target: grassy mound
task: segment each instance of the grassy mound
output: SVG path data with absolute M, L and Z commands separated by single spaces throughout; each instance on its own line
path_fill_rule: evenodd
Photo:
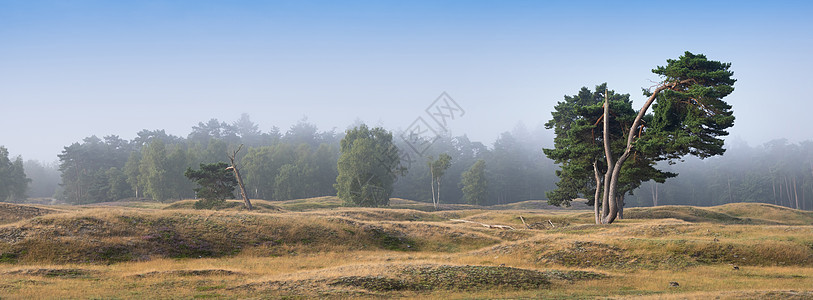
M 664 206 L 640 208 L 632 208 L 625 210 L 625 219 L 663 219 L 672 218 L 694 223 L 742 224 L 769 225 L 813 225 L 813 213 L 774 205 L 759 203 L 735 203 L 712 207 L 674 206 Z
M 162 271 L 154 271 L 133 275 L 133 277 L 139 278 L 154 277 L 169 276 L 167 277 L 180 276 L 193 276 L 197 277 L 202 276 L 215 276 L 219 277 L 224 276 L 241 276 L 246 274 L 242 274 L 244 273 L 229 270 L 221 269 L 201 269 L 197 270 L 184 270 Z
M 253 208 L 253 212 L 276 212 L 281 210 L 281 208 L 270 201 L 260 200 L 250 200 Z M 191 209 L 195 209 L 194 205 L 198 200 L 180 200 L 162 208 L 168 210 Z M 242 200 L 227 200 L 224 206 L 217 209 L 219 211 L 246 211 L 244 203 Z
M 48 214 L 62 212 L 58 210 L 28 205 L 22 205 L 0 202 L 0 225 L 12 223 Z
M 282 208 L 289 211 L 306 211 L 324 209 L 329 209 L 341 207 L 343 204 L 342 200 L 335 196 L 326 196 L 322 197 L 316 197 L 312 198 L 298 199 L 275 202 Z
M 586 200 L 582 199 L 576 199 L 573 201 L 571 201 L 571 205 L 567 207 L 561 207 L 548 204 L 546 200 L 530 200 L 500 205 L 496 205 L 488 207 L 489 209 L 504 210 L 576 210 L 592 210 L 592 206 L 588 206 Z
M 10 275 L 15 275 L 38 276 L 45 277 L 68 278 L 86 278 L 99 272 L 95 272 L 97 271 L 75 268 L 38 268 L 36 269 L 23 269 L 6 272 L 5 274 Z
M 738 225 L 656 224 L 632 224 L 612 227 L 593 225 L 584 230 L 573 231 L 568 228 L 549 230 L 550 234 L 512 243 L 504 243 L 473 252 L 475 256 L 483 257 L 504 256 L 513 257 L 520 263 L 532 263 L 539 267 L 563 266 L 581 268 L 593 268 L 623 270 L 655 269 L 684 269 L 689 267 L 710 265 L 771 266 L 788 266 L 813 267 L 813 228 L 806 226 L 760 226 Z
M 813 225 L 813 212 L 809 211 L 804 211 L 770 204 L 758 203 L 734 203 L 711 207 L 706 209 L 722 213 L 735 217 L 747 220 L 756 224 L 770 224 L 775 223 L 789 225 Z
M 707 208 L 679 206 L 627 209 L 628 218 L 611 225 L 594 225 L 591 211 L 560 209 L 533 209 L 539 202 L 518 203 L 513 209 L 499 210 L 452 204 L 439 211 L 425 203 L 394 198 L 390 208 L 340 207 L 342 202 L 333 196 L 276 202 L 253 200 L 257 210 L 245 211 L 240 201 L 232 201 L 223 210 L 194 210 L 192 200 L 169 204 L 126 201 L 93 205 L 51 207 L 10 205 L 2 206 L 17 220 L 0 226 L 0 295 L 19 299 L 128 298 L 356 298 L 529 298 L 536 299 L 626 297 L 683 298 L 809 298 L 813 267 L 813 230 L 810 213 L 764 204 L 733 204 Z
M 631 208 L 624 211 L 625 218 L 630 219 L 677 219 L 689 222 L 698 223 L 696 222 L 731 224 L 753 224 L 747 220 L 732 216 L 724 213 L 712 211 L 706 208 L 687 206 L 657 206 L 659 207 Z
M 238 288 L 276 292 L 280 296 L 290 293 L 301 295 L 328 295 L 332 294 L 367 295 L 382 295 L 382 293 L 406 291 L 419 292 L 444 291 L 519 290 L 535 290 L 548 288 L 553 280 L 575 281 L 607 278 L 604 274 L 586 271 L 565 271 L 553 270 L 545 271 L 499 266 L 428 264 L 393 264 L 393 265 L 365 267 L 359 266 L 341 267 L 328 270 L 322 270 L 303 276 L 311 279 L 299 279 L 303 274 L 296 278 L 269 281 L 249 284 Z M 349 273 L 353 275 L 342 275 Z
M 365 209 L 356 214 L 338 213 L 325 215 L 302 213 L 265 214 L 224 211 L 103 209 L 97 208 L 68 213 L 48 215 L 24 221 L 16 226 L 0 227 L 0 262 L 51 262 L 55 263 L 78 262 L 104 263 L 147 260 L 164 257 L 178 258 L 221 257 L 244 253 L 255 256 L 273 256 L 305 253 L 355 250 L 430 251 L 454 252 L 486 246 L 500 242 L 499 238 L 447 225 L 422 222 L 368 222 L 347 216 L 364 215 Z M 401 212 L 405 216 L 411 212 Z

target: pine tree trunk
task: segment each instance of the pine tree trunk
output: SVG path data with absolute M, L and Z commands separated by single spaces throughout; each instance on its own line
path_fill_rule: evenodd
M 601 188 L 601 179 L 597 164 L 599 162 L 595 161 L 593 165 L 595 178 L 596 182 L 596 190 L 594 196 L 594 215 L 596 224 L 601 224 L 601 216 L 599 210 L 599 200 Z
M 609 122 L 609 107 L 607 91 L 605 89 L 605 96 L 603 116 L 603 144 L 605 152 L 605 158 L 607 165 L 607 169 L 605 173 L 603 194 L 602 201 L 602 223 L 609 224 L 611 222 L 605 222 L 604 220 L 608 219 L 610 213 L 615 214 L 615 211 L 611 212 L 610 208 L 614 205 L 609 202 L 615 202 L 610 199 L 614 198 L 610 187 L 612 180 L 612 173 L 614 169 L 613 159 L 610 145 Z M 613 219 L 616 216 L 612 216 Z
M 657 87 L 647 100 L 639 111 L 628 133 L 626 147 L 624 152 L 614 164 L 608 164 L 608 171 L 612 169 L 609 186 L 609 190 L 604 194 L 611 195 L 616 195 L 618 182 L 621 172 L 621 168 L 626 160 L 631 154 L 632 149 L 635 138 L 635 134 L 641 125 L 642 120 L 648 109 L 652 104 L 660 92 L 671 87 L 691 81 L 691 79 L 687 79 L 679 82 L 675 82 L 668 85 L 664 84 Z M 615 201 L 608 201 L 610 205 L 609 212 L 602 221 L 603 224 L 609 224 L 613 222 L 617 216 L 618 208 Z M 605 152 L 609 154 L 609 143 L 605 138 Z M 608 123 L 605 123 L 605 137 L 607 134 Z M 605 99 L 605 104 L 608 102 Z M 608 162 L 610 157 L 608 155 Z

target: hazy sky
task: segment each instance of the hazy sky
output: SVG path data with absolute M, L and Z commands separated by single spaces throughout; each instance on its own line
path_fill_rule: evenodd
M 0 144 L 26 159 L 54 161 L 61 148 L 88 136 L 116 134 L 131 140 L 140 129 L 166 129 L 168 133 L 186 137 L 194 124 L 213 118 L 231 122 L 248 112 L 264 132 L 277 125 L 283 131 L 305 115 L 322 130 L 344 129 L 357 119 L 392 129 L 407 128 L 445 90 L 466 112 L 449 125 L 453 133 L 491 144 L 500 132 L 511 130 L 520 121 L 532 128 L 549 119 L 554 105 L 583 86 L 593 87 L 605 81 L 615 91 L 632 94 L 636 110 L 644 99 L 640 91 L 658 79 L 650 70 L 687 50 L 733 64 L 737 90 L 725 100 L 732 104 L 737 121 L 730 134 L 754 146 L 780 136 L 795 141 L 810 139 L 811 100 L 809 71 L 813 69 L 813 6 L 809 2 L 691 1 L 605 3 L 601 1 L 373 1 L 340 3 L 333 1 L 0 1 Z

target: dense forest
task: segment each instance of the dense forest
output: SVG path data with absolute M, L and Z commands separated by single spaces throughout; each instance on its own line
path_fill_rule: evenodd
M 236 157 L 250 197 L 256 199 L 283 200 L 336 194 L 337 162 L 340 156 L 339 143 L 346 133 L 336 130 L 322 131 L 304 119 L 283 132 L 275 126 L 265 132 L 245 114 L 231 124 L 214 119 L 196 124 L 185 138 L 171 135 L 162 130 L 142 130 L 130 141 L 114 135 L 100 138 L 91 136 L 65 147 L 56 163 L 49 164 L 20 158 L 9 158 L 5 151 L 5 172 L 13 172 L 23 166 L 28 180 L 27 198 L 54 198 L 63 203 L 79 204 L 136 199 L 165 202 L 194 198 L 194 183 L 184 176 L 184 171 L 204 163 L 228 162 L 228 156 L 242 144 L 244 148 Z M 808 210 L 813 209 L 813 140 L 795 144 L 779 139 L 753 148 L 743 143 L 728 146 L 725 155 L 702 160 L 691 158 L 673 165 L 663 164 L 658 168 L 680 174 L 662 184 L 645 183 L 626 198 L 627 206 L 673 205 L 678 204 L 705 206 L 737 202 L 761 202 Z M 421 156 L 411 152 L 410 161 L 401 161 L 407 172 L 397 178 L 392 196 L 432 203 L 432 176 L 428 162 L 444 153 L 451 157 L 450 164 L 443 174 L 439 188 L 440 203 L 467 203 L 463 190 L 463 175 L 480 160 L 484 161 L 487 197 L 475 204 L 493 205 L 545 198 L 545 192 L 555 188 L 557 166 L 543 154 L 542 148 L 552 145 L 552 133 L 540 126 L 530 129 L 521 124 L 499 136 L 493 144 L 487 145 L 462 136 L 440 135 Z M 409 152 L 409 147 L 396 130 L 393 140 L 400 151 Z M 13 195 L 3 193 L 4 201 L 25 202 L 18 189 Z

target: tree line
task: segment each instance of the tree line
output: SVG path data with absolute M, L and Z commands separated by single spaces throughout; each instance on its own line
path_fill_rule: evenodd
M 731 147 L 724 156 L 705 160 L 689 159 L 680 164 L 661 166 L 666 170 L 682 174 L 661 184 L 646 182 L 634 195 L 629 197 L 629 204 L 636 206 L 678 205 L 691 205 L 706 206 L 745 202 L 756 203 L 766 203 L 807 210 L 813 209 L 813 141 L 809 140 L 796 143 L 791 143 L 784 139 L 777 139 L 755 147 L 742 143 Z
M 0 201 L 11 202 L 23 202 L 27 197 L 28 184 L 32 180 L 26 176 L 23 159 L 20 155 L 13 159 L 9 159 L 9 152 L 7 148 L 0 146 Z
M 249 196 L 254 199 L 283 200 L 339 194 L 336 187 L 342 150 L 341 142 L 348 132 L 320 131 L 304 118 L 284 133 L 275 127 L 265 133 L 245 113 L 239 120 L 229 123 L 214 119 L 198 123 L 185 138 L 171 135 L 162 130 L 142 130 L 130 141 L 115 135 L 101 137 L 91 136 L 65 147 L 58 157 L 61 183 L 55 197 L 66 203 L 83 204 L 133 199 L 163 202 L 195 198 L 196 184 L 183 175 L 186 170 L 201 165 L 228 161 L 228 154 L 242 144 L 247 148 L 236 157 Z M 515 130 L 501 134 L 492 147 L 469 140 L 467 136 L 439 136 L 423 155 L 412 153 L 411 161 L 397 161 L 404 169 L 392 180 L 390 196 L 432 202 L 432 186 L 441 180 L 435 191 L 440 195 L 435 201 L 442 203 L 500 204 L 533 199 L 543 199 L 545 191 L 553 187 L 553 163 L 541 153 L 544 129 L 539 126 L 533 134 L 521 124 Z M 448 165 L 441 176 L 433 178 L 428 164 L 431 157 L 448 156 Z M 389 139 L 395 150 L 404 153 L 411 150 L 398 131 Z M 469 174 L 469 181 L 481 187 L 469 187 L 471 197 L 465 197 L 464 176 L 479 160 L 481 165 Z
M 328 179 L 328 174 L 335 173 L 336 134 L 329 132 L 317 132 L 316 127 L 303 120 L 291 127 L 288 132 L 281 135 L 276 127 L 265 133 L 245 114 L 239 120 L 230 124 L 213 119 L 194 126 L 191 133 L 185 138 L 166 134 L 164 130 L 141 130 L 134 139 L 128 141 L 114 135 L 101 138 L 92 136 L 66 147 L 59 156 L 62 192 L 57 196 L 65 202 L 79 204 L 112 201 L 130 198 L 145 199 L 163 202 L 175 200 L 195 198 L 194 183 L 184 176 L 185 171 L 202 163 L 206 164 L 226 161 L 230 150 L 239 145 L 248 145 L 249 150 L 241 153 L 239 158 L 246 172 L 246 177 L 254 198 L 281 200 L 335 194 L 330 187 L 336 177 Z

